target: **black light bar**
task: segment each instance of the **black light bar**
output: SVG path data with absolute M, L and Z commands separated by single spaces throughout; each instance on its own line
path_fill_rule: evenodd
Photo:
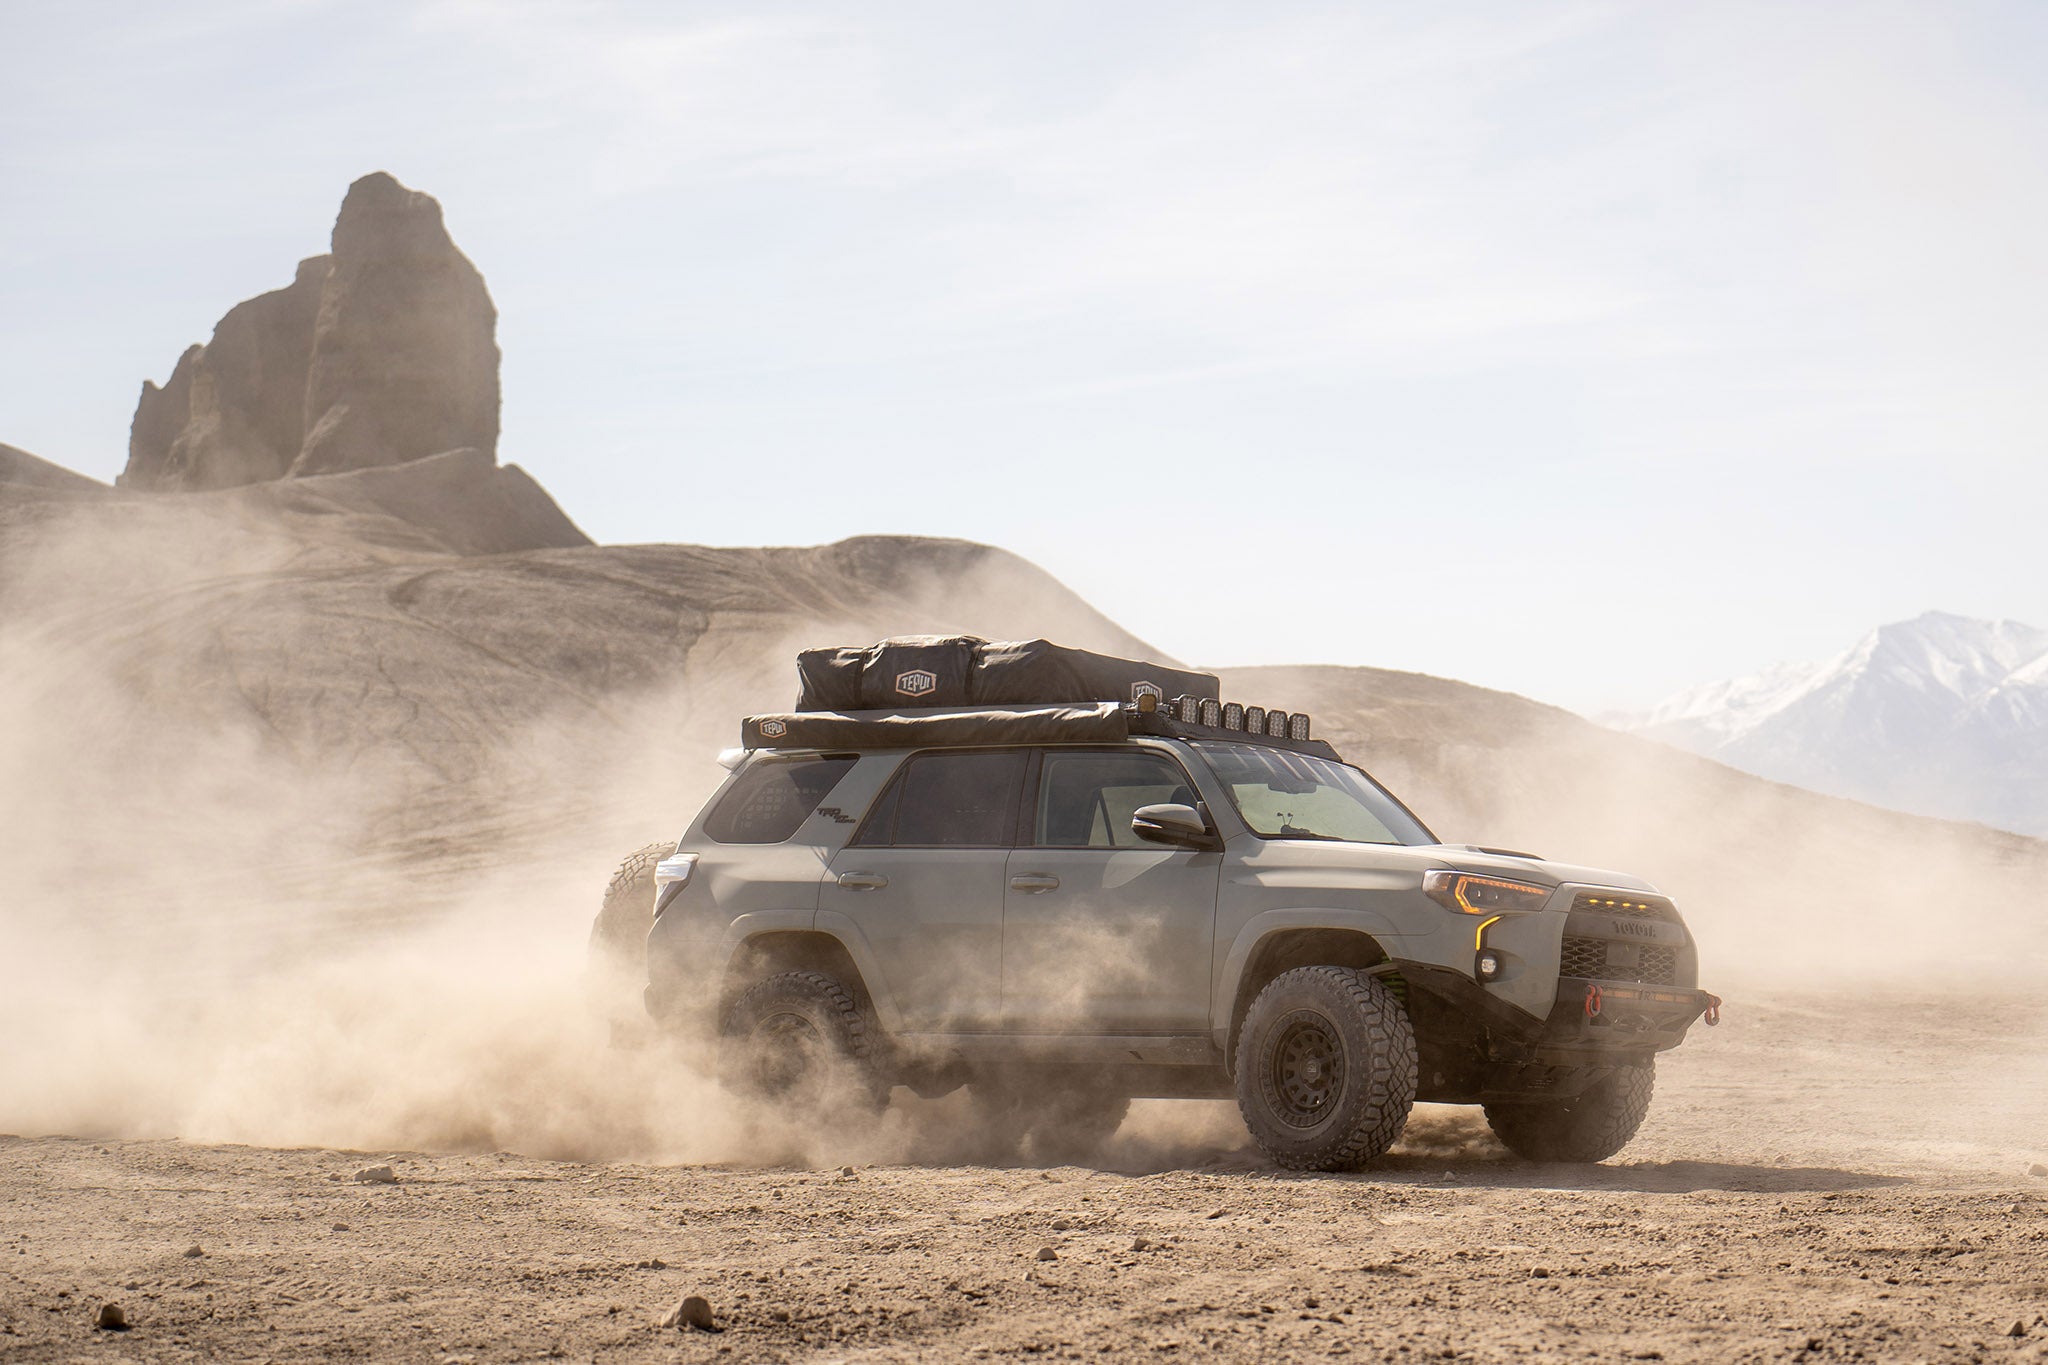
M 1192 695 L 1182 695 L 1162 704 L 1149 698 L 1140 698 L 1138 710 L 1149 711 L 1156 707 L 1177 723 L 1235 731 L 1304 743 L 1311 739 L 1312 721 L 1307 714 L 1200 698 Z

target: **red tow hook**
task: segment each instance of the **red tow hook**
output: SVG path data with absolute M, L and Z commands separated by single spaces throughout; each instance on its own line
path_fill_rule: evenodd
M 1602 1012 L 1603 1003 L 1601 990 L 1599 984 L 1589 984 L 1587 990 L 1584 1002 L 1584 1009 L 1585 1017 L 1590 1020 L 1599 1017 Z
M 1710 993 L 1704 993 L 1707 1003 L 1702 1017 L 1706 1025 L 1710 1027 L 1718 1026 L 1720 1019 L 1720 1012 L 1723 1002 L 1721 998 Z

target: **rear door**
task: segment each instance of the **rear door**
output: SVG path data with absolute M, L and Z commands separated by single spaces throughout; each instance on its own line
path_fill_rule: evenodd
M 1195 804 L 1195 787 L 1176 759 L 1162 750 L 1123 746 L 1115 749 L 1049 749 L 1042 752 L 1026 820 L 1027 840 L 1009 856 L 1003 903 L 1003 1019 L 1008 1030 L 1030 1032 L 1161 1034 L 1206 1030 L 1221 853 L 1177 849 L 1140 840 L 1129 827 L 1133 810 L 1152 803 Z
M 865 941 L 882 979 L 869 985 L 893 998 L 905 1032 L 968 1032 L 996 1030 L 1001 1022 L 1002 924 L 1005 862 L 1014 839 L 1029 750 L 930 751 L 908 757 L 880 796 L 852 841 L 833 857 L 819 907 L 847 916 Z

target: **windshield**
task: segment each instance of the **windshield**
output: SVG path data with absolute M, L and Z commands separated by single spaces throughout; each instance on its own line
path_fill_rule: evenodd
M 1344 764 L 1289 751 L 1241 743 L 1197 741 L 1194 745 L 1229 792 L 1238 811 L 1251 829 L 1262 837 L 1316 839 L 1379 844 L 1427 844 L 1436 842 L 1428 830 L 1364 773 Z

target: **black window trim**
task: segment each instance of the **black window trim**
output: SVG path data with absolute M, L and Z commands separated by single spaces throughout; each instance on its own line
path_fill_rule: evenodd
M 722 847 L 745 848 L 766 848 L 788 844 L 853 771 L 858 762 L 858 755 L 841 752 L 800 752 L 758 759 L 733 774 L 729 782 L 722 786 L 715 800 L 704 815 L 703 838 Z M 822 762 L 845 763 L 845 767 L 789 831 L 780 838 L 771 840 L 735 840 L 718 838 L 712 830 L 736 788 L 754 773 L 767 767 Z
M 1214 816 L 1210 815 L 1199 784 L 1176 752 L 1164 746 L 1146 745 L 1086 744 L 1034 747 L 1029 776 L 1024 787 L 1025 799 L 1020 806 L 1014 849 L 1044 852 L 1087 852 L 1104 853 L 1154 851 L 1181 852 L 1195 851 L 1162 844 L 1142 844 L 1136 848 L 1095 848 L 1088 845 L 1036 843 L 1038 794 L 1045 758 L 1052 753 L 1081 753 L 1140 754 L 1160 758 L 1179 770 L 1188 789 L 1196 795 L 1197 806 L 1214 827 Z
M 927 748 L 911 752 L 898 764 L 872 802 L 846 847 L 855 848 L 942 851 L 1010 849 L 1016 847 L 1017 813 L 1022 805 L 1022 794 L 1026 787 L 1035 788 L 1036 760 L 1028 746 L 1009 745 L 968 748 L 948 746 Z M 922 758 L 940 756 L 990 754 L 1021 753 L 1025 760 L 1019 780 L 1011 786 L 1010 799 L 1013 803 L 1004 822 L 1010 831 L 1009 841 L 1001 844 L 908 844 L 867 839 L 877 814 L 887 805 L 893 814 L 899 803 L 897 799 L 911 767 Z

